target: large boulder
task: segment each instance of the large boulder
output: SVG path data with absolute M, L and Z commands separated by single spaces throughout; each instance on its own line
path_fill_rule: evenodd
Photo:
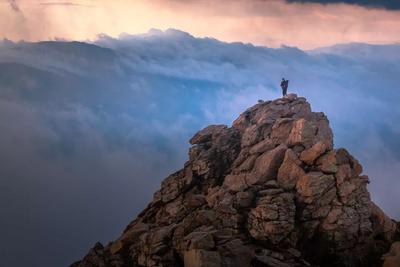
M 295 212 L 296 212 L 294 200 L 294 196 L 289 193 L 285 193 L 280 189 L 268 189 L 258 192 L 262 196 L 257 200 L 256 207 L 249 212 L 248 221 L 248 229 L 251 236 L 257 240 L 265 240 L 270 242 L 271 244 L 276 245 L 285 242 L 294 245 L 296 240 L 295 240 L 290 236 L 295 227 Z
M 287 149 L 285 155 L 284 159 L 279 169 L 277 175 L 277 181 L 280 186 L 285 189 L 293 189 L 296 185 L 298 180 L 304 175 L 305 175 L 305 172 L 301 166 L 301 162 L 294 151 L 290 149 Z

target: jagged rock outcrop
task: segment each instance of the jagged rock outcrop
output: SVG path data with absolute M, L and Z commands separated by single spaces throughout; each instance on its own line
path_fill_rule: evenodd
M 389 250 L 390 244 L 398 238 L 398 229 L 396 223 L 386 216 L 371 200 L 366 186 L 369 181 L 368 177 L 362 174 L 362 168 L 358 161 L 343 148 L 333 149 L 333 136 L 327 117 L 322 113 L 312 112 L 305 98 L 290 95 L 285 98 L 259 103 L 245 111 L 230 127 L 222 125 L 211 125 L 198 132 L 190 141 L 189 159 L 183 169 L 167 177 L 161 184 L 161 189 L 154 194 L 154 199 L 138 217 L 127 226 L 121 237 L 104 247 L 98 243 L 84 259 L 71 266 L 76 267 L 108 266 L 112 267 L 139 266 L 236 267 L 255 266 L 381 266 L 381 255 Z

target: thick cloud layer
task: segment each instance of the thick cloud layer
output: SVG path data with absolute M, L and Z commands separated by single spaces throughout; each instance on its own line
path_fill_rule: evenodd
M 352 4 L 373 8 L 383 8 L 391 10 L 400 10 L 400 2 L 396 0 L 378 0 L 380 1 L 374 0 L 285 0 L 290 3 L 292 2 L 309 3 L 331 4 L 336 3 Z
M 225 43 L 212 39 L 197 39 L 186 33 L 173 30 L 164 31 L 153 30 L 143 35 L 124 35 L 117 39 L 102 36 L 93 44 L 70 42 L 15 43 L 5 42 L 0 43 L 0 161 L 0 208 L 3 212 L 0 226 L 2 262 L 6 266 L 64 266 L 83 255 L 96 240 L 106 242 L 116 237 L 127 223 L 143 208 L 159 185 L 162 178 L 181 167 L 187 156 L 187 140 L 196 130 L 210 123 L 230 123 L 241 111 L 260 100 L 280 97 L 279 81 L 284 76 L 290 80 L 289 90 L 307 97 L 316 111 L 323 111 L 329 116 L 335 135 L 335 144 L 349 149 L 363 164 L 372 181 L 370 187 L 373 199 L 393 217 L 400 218 L 399 201 L 400 145 L 399 140 L 400 94 L 398 90 L 400 65 L 400 45 L 375 46 L 363 44 L 340 45 L 306 52 L 292 47 L 273 49 L 238 43 Z

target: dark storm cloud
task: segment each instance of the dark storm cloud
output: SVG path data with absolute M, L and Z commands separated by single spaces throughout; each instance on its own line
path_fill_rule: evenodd
M 279 81 L 283 75 L 290 80 L 290 90 L 307 97 L 315 111 L 323 111 L 328 115 L 335 134 L 335 145 L 348 148 L 364 165 L 365 173 L 370 175 L 372 197 L 392 216 L 400 218 L 398 189 L 400 185 L 397 178 L 400 171 L 399 123 L 400 113 L 398 85 L 400 81 L 400 45 L 380 46 L 360 44 L 341 45 L 307 52 L 291 47 L 272 49 L 239 43 L 230 44 L 207 38 L 200 39 L 176 30 L 153 30 L 143 35 L 124 35 L 117 39 L 102 35 L 96 43 L 62 42 L 24 43 L 0 42 L 0 148 L 0 209 L 3 215 L 0 224 L 2 263 L 6 266 L 66 266 L 83 255 L 98 239 L 105 243 L 118 236 L 127 223 L 145 206 L 159 186 L 161 179 L 180 168 L 187 157 L 187 141 L 196 130 L 211 123 L 230 123 L 241 112 L 261 99 L 279 98 Z
M 370 8 L 382 8 L 390 10 L 400 10 L 400 1 L 396 0 L 285 0 L 289 3 L 309 3 L 330 4 L 335 4 L 340 3 L 356 5 L 362 6 Z

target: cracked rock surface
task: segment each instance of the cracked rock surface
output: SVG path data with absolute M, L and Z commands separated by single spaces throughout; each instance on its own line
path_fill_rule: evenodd
M 230 127 L 223 125 L 211 125 L 200 131 L 190 140 L 189 160 L 185 164 L 183 169 L 169 176 L 162 182 L 160 190 L 155 193 L 153 200 L 126 228 L 120 237 L 104 247 L 99 243 L 80 261 L 70 267 L 120 267 L 149 266 L 226 267 L 267 266 L 276 267 L 307 266 L 382 266 L 381 257 L 399 237 L 397 224 L 372 202 L 366 186 L 370 179 L 362 173 L 362 165 L 344 149 L 334 149 L 333 136 L 327 117 L 321 112 L 312 112 L 306 99 L 292 94 L 285 98 L 258 103 L 241 114 Z

